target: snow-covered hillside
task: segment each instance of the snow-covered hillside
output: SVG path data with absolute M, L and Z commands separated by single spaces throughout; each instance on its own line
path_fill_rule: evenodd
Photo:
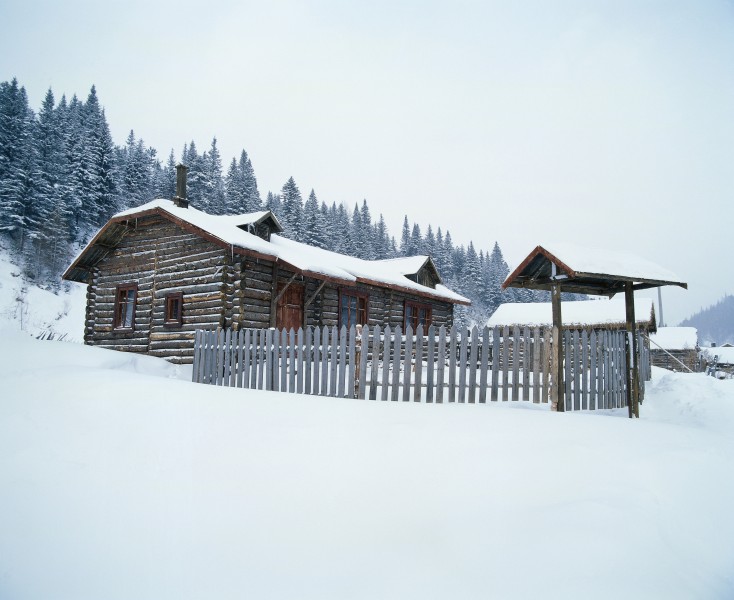
M 8 332 L 0 345 L 3 391 L 0 397 L 0 599 L 375 598 L 734 598 L 734 434 L 734 382 L 656 370 L 638 421 L 627 420 L 625 411 L 555 414 L 532 406 L 389 403 L 310 397 L 189 384 L 189 369 L 154 359 L 61 342 L 38 341 Z
M 81 342 L 83 338 L 84 312 L 86 301 L 86 289 L 83 285 L 64 282 L 59 284 L 59 291 L 52 291 L 38 287 L 35 283 L 27 281 L 23 276 L 21 267 L 14 263 L 7 252 L 0 247 L 0 332 L 9 330 L 22 331 L 34 337 L 51 332 L 56 337 L 65 336 L 65 339 Z

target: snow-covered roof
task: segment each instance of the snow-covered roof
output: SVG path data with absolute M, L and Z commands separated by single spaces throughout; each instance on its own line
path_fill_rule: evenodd
M 659 347 L 666 350 L 674 350 L 695 349 L 698 342 L 697 328 L 693 327 L 659 327 L 656 333 L 650 335 L 651 345 L 651 349 L 655 349 Z
M 596 248 L 589 248 L 567 243 L 552 243 L 543 247 L 575 271 L 590 274 L 601 274 L 627 277 L 640 280 L 681 281 L 675 273 L 639 256 L 614 250 L 603 250 Z
M 704 353 L 709 356 L 712 361 L 714 356 L 718 356 L 717 364 L 734 365 L 734 347 L 717 347 L 705 348 Z
M 561 314 L 564 326 L 613 325 L 626 323 L 626 311 L 624 298 L 563 302 Z M 499 306 L 486 323 L 490 327 L 507 325 L 552 326 L 552 303 L 507 303 Z M 653 300 L 646 298 L 635 298 L 635 315 L 638 323 L 648 323 L 652 319 L 653 311 Z
M 650 261 L 624 252 L 581 247 L 567 243 L 551 243 L 537 246 L 508 276 L 502 287 L 525 287 L 533 289 L 549 289 L 558 282 L 565 291 L 611 296 L 624 290 L 628 282 L 632 282 L 635 290 L 664 285 L 676 285 L 687 288 L 687 284 L 681 281 L 675 273 Z
M 439 283 L 434 289 L 420 284 L 405 277 L 419 271 L 430 259 L 426 256 L 419 256 L 387 260 L 369 261 L 337 253 L 294 241 L 278 235 L 270 235 L 270 242 L 239 227 L 259 222 L 272 213 L 265 211 L 240 215 L 211 215 L 191 207 L 183 208 L 166 199 L 157 199 L 141 206 L 121 212 L 113 216 L 110 222 L 118 222 L 157 213 L 194 227 L 213 241 L 232 247 L 233 251 L 241 250 L 251 252 L 281 261 L 309 276 L 330 279 L 349 285 L 358 281 L 396 288 L 455 303 L 468 304 L 469 300 Z M 69 274 L 79 260 L 95 242 L 96 238 L 82 252 L 65 274 Z

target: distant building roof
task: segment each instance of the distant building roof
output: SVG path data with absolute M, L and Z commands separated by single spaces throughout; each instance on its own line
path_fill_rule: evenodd
M 626 321 L 625 300 L 621 298 L 562 302 L 562 316 L 563 326 L 606 326 L 615 325 L 624 326 Z M 508 303 L 500 305 L 487 322 L 489 327 L 511 325 L 552 326 L 552 304 L 548 303 Z M 645 298 L 635 298 L 635 313 L 637 322 L 641 324 L 655 324 L 653 299 Z
M 693 327 L 660 327 L 655 334 L 651 334 L 650 339 L 652 343 L 651 348 L 653 351 L 659 347 L 666 350 L 676 350 L 695 349 L 698 343 L 698 338 L 697 329 Z

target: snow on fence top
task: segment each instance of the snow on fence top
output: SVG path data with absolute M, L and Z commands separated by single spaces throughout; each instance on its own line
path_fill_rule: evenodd
M 676 350 L 695 349 L 698 343 L 697 329 L 694 327 L 660 327 L 655 334 L 651 334 L 650 339 L 653 344 L 651 349 L 655 350 L 659 347 L 666 350 Z
M 269 241 L 247 231 L 247 226 L 257 224 L 270 215 L 278 226 L 277 219 L 268 211 L 237 215 L 212 215 L 191 207 L 184 208 L 167 199 L 157 199 L 138 207 L 117 213 L 77 257 L 64 275 L 69 278 L 82 257 L 87 253 L 111 223 L 128 221 L 152 214 L 158 214 L 194 227 L 225 246 L 230 246 L 233 250 L 240 249 L 282 261 L 308 276 L 331 279 L 348 285 L 359 281 L 416 292 L 453 303 L 470 304 L 469 300 L 440 283 L 433 288 L 418 283 L 405 276 L 415 274 L 432 261 L 429 256 L 418 256 L 385 260 L 364 260 L 315 247 L 272 234 Z
M 601 326 L 618 325 L 622 328 L 626 322 L 625 303 L 624 298 L 564 302 L 562 310 L 563 326 Z M 548 327 L 552 326 L 552 303 L 507 303 L 499 306 L 487 322 L 488 326 L 522 325 Z M 638 323 L 645 323 L 654 322 L 653 305 L 652 299 L 646 298 L 635 298 L 635 315 Z

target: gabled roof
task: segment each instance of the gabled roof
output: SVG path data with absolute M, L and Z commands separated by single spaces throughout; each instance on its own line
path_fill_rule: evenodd
M 458 304 L 470 304 L 469 300 L 440 284 L 434 289 L 417 283 L 405 276 L 415 274 L 427 265 L 435 270 L 432 260 L 427 256 L 388 260 L 370 261 L 344 255 L 294 241 L 275 234 L 267 241 L 245 230 L 247 225 L 262 223 L 269 219 L 282 231 L 276 217 L 269 210 L 243 215 L 211 215 L 190 207 L 184 208 L 177 206 L 170 200 L 160 199 L 114 215 L 80 253 L 63 275 L 64 279 L 85 282 L 91 269 L 112 250 L 139 220 L 152 216 L 162 217 L 234 253 L 276 261 L 285 267 L 303 275 L 353 287 L 358 281 Z
M 605 251 L 579 247 L 569 244 L 551 244 L 536 247 L 506 279 L 501 288 L 521 287 L 550 290 L 554 283 L 561 282 L 563 291 L 570 292 L 612 296 L 624 290 L 626 282 L 633 282 L 635 290 L 644 289 L 666 285 L 676 285 L 687 289 L 687 284 L 682 282 L 674 273 L 651 262 L 632 255 L 615 251 Z
M 615 326 L 624 327 L 626 321 L 625 302 L 623 298 L 563 302 L 562 319 L 564 327 L 580 327 L 593 326 L 606 327 Z M 487 325 L 491 327 L 498 326 L 531 326 L 548 327 L 552 326 L 552 303 L 507 303 L 500 305 L 488 320 Z M 654 326 L 655 322 L 653 300 L 648 298 L 635 298 L 635 312 L 637 324 L 649 324 Z
M 659 327 L 657 332 L 651 335 L 650 339 L 652 343 L 651 349 L 654 350 L 661 348 L 667 350 L 674 350 L 695 349 L 698 344 L 697 328 L 693 327 Z

